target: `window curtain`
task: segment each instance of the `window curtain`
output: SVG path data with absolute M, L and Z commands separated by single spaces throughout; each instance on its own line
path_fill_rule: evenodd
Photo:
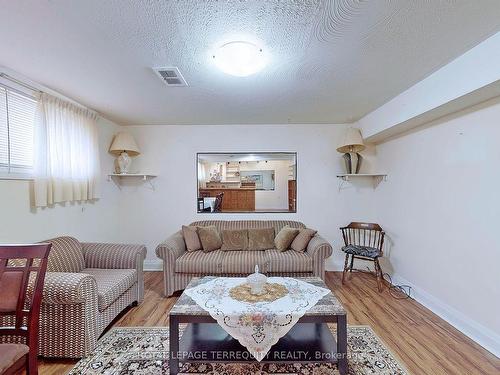
M 42 207 L 61 202 L 86 201 L 98 198 L 98 186 L 100 171 L 97 125 L 97 115 L 93 112 L 57 98 L 42 92 L 38 101 L 35 122 L 34 190 L 34 203 L 36 207 Z

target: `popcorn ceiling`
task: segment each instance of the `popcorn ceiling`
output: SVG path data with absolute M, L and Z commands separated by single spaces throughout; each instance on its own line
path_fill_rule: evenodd
M 33 1 L 4 1 L 0 18 L 0 36 L 9 43 L 3 45 L 0 63 L 88 105 L 121 124 L 337 123 L 353 121 L 383 104 L 500 29 L 500 1 L 441 0 L 425 1 L 403 0 L 270 0 L 226 1 L 179 0 L 175 1 L 143 0 Z M 214 50 L 226 41 L 245 39 L 261 44 L 271 56 L 268 66 L 258 74 L 244 78 L 230 77 L 219 71 L 211 59 Z M 189 84 L 187 88 L 166 88 L 149 68 L 154 66 L 178 66 Z

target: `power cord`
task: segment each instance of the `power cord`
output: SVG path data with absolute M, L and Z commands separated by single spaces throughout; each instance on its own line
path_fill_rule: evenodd
M 382 276 L 385 281 L 390 284 L 389 288 L 389 292 L 393 298 L 398 299 L 411 299 L 411 291 L 412 287 L 411 286 L 402 284 L 403 285 L 397 285 L 393 284 L 392 277 L 387 273 L 383 273 Z
M 402 300 L 403 299 L 412 299 L 411 294 L 412 287 L 408 285 L 400 284 L 402 285 L 395 285 L 392 280 L 392 277 L 387 273 L 382 273 L 383 280 L 389 284 L 389 292 L 393 298 Z M 366 271 L 362 269 L 358 269 L 359 272 L 368 272 L 373 274 L 373 271 L 368 267 L 366 267 Z

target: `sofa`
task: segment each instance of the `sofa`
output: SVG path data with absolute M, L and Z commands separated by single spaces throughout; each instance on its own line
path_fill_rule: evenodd
M 325 269 L 325 261 L 332 253 L 332 247 L 327 241 L 317 234 L 312 238 L 304 252 L 298 252 L 290 250 L 282 252 L 272 249 L 260 251 L 248 250 L 229 251 L 217 250 L 206 253 L 201 250 L 187 252 L 182 231 L 178 231 L 156 247 L 156 256 L 163 260 L 164 284 L 164 293 L 167 297 L 172 295 L 175 291 L 182 290 L 187 286 L 191 278 L 209 275 L 232 276 L 246 276 L 254 271 L 255 264 L 259 265 L 259 270 L 269 276 L 316 276 L 324 279 Z M 192 222 L 189 226 L 216 226 L 219 231 L 226 229 L 254 229 L 274 227 L 276 234 L 285 226 L 301 229 L 306 227 L 303 223 L 296 221 L 279 220 L 259 221 L 235 221 L 208 220 Z
M 80 243 L 77 239 L 70 237 L 58 237 L 44 242 L 52 243 L 44 285 L 40 317 L 39 340 L 39 355 L 46 357 L 80 358 L 89 355 L 95 349 L 98 338 L 115 317 L 130 305 L 140 303 L 144 296 L 143 262 L 146 255 L 146 248 L 142 245 L 131 245 L 100 243 Z M 0 325 L 11 325 L 4 318 Z

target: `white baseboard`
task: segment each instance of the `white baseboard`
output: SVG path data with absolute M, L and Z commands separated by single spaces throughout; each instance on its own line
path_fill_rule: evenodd
M 343 263 L 338 263 L 335 261 L 333 255 L 325 260 L 325 270 L 328 271 L 342 271 L 343 269 Z
M 491 330 L 463 314 L 454 308 L 446 304 L 439 299 L 417 286 L 408 281 L 400 276 L 396 274 L 391 277 L 394 284 L 402 284 L 411 286 L 412 290 L 412 297 L 418 302 L 446 321 L 487 350 L 496 356 L 500 358 L 500 336 Z
M 162 261 L 158 259 L 159 260 L 145 260 L 143 265 L 144 271 L 162 271 L 163 269 L 163 263 Z

